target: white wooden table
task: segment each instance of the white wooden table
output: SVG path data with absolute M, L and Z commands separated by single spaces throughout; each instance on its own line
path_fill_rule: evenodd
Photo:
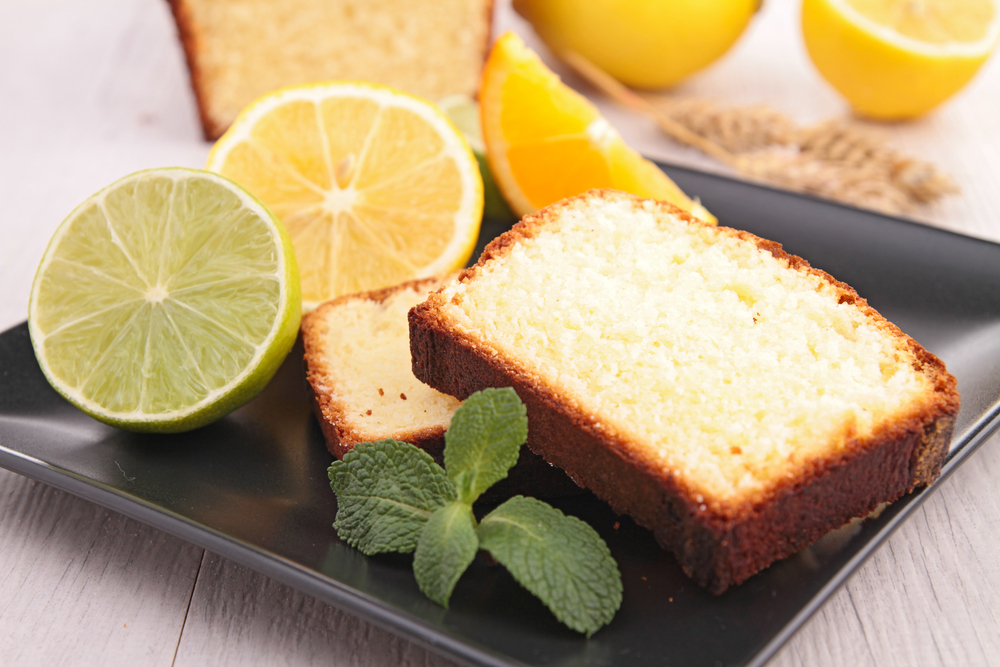
M 0 469 L 0 664 L 149 665 L 344 665 L 450 664 L 447 660 L 212 553 L 60 491 Z M 24 320 L 30 281 L 50 234 L 78 202 L 113 180 L 142 168 L 173 165 L 201 167 L 209 147 L 201 139 L 183 60 L 164 0 L 4 0 L 0 5 L 0 322 L 1 330 Z M 770 665 L 1000 665 L 1000 437 L 988 441 L 779 652 Z M 918 123 L 885 126 L 895 143 L 942 166 L 962 183 L 963 193 L 919 214 L 922 222 L 1000 241 L 1000 59 L 994 59 L 965 91 L 943 109 Z M 842 103 L 812 69 L 801 46 L 794 0 L 769 0 L 741 42 L 723 61 L 682 88 L 682 92 L 732 103 L 765 102 L 806 122 L 844 112 Z M 629 141 L 649 155 L 708 169 L 719 169 L 695 152 L 671 145 L 645 123 L 609 107 L 606 114 Z M 498 26 L 530 31 L 498 0 Z

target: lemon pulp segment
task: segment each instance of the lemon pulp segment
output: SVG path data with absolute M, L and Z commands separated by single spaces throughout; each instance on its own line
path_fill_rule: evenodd
M 341 82 L 294 87 L 266 96 L 244 111 L 212 151 L 207 167 L 237 181 L 269 206 L 288 228 L 301 269 L 303 299 L 311 305 L 344 294 L 379 288 L 456 269 L 466 262 L 476 242 L 482 211 L 482 180 L 468 144 L 444 113 L 427 102 L 375 84 Z

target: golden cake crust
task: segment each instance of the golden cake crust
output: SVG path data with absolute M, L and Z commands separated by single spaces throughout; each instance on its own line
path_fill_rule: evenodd
M 177 27 L 178 37 L 183 49 L 191 81 L 191 87 L 194 94 L 204 138 L 208 141 L 213 141 L 221 136 L 227 128 L 215 122 L 210 116 L 206 89 L 198 61 L 198 55 L 202 48 L 199 43 L 200 38 L 198 34 L 196 24 L 192 17 L 190 7 L 182 0 L 167 0 Z
M 739 230 L 718 227 L 720 232 L 755 244 L 795 270 L 813 274 L 836 288 L 841 303 L 852 303 L 876 326 L 912 350 L 918 369 L 933 378 L 933 390 L 915 414 L 878 428 L 866 441 L 853 437 L 846 449 L 800 466 L 795 475 L 773 486 L 765 495 L 734 504 L 697 496 L 672 474 L 646 457 L 610 426 L 593 418 L 519 362 L 500 354 L 486 342 L 457 331 L 442 314 L 443 298 L 439 292 L 409 312 L 410 338 L 414 375 L 432 387 L 460 398 L 488 386 L 513 386 L 529 410 L 529 448 L 568 473 L 577 482 L 654 532 L 660 545 L 673 552 L 688 575 L 715 594 L 741 582 L 779 558 L 789 556 L 839 526 L 936 479 L 947 454 L 959 401 L 955 378 L 946 371 L 943 363 L 871 308 L 851 287 L 810 266 L 805 259 L 786 253 L 779 244 Z M 477 263 L 459 275 L 462 282 L 474 281 L 484 265 L 503 258 L 517 243 L 530 239 L 559 216 L 563 208 L 577 206 L 581 201 L 574 197 L 532 214 L 489 245 Z M 583 198 L 626 198 L 637 206 L 656 207 L 693 225 L 707 225 L 667 203 L 645 201 L 613 191 L 590 191 Z

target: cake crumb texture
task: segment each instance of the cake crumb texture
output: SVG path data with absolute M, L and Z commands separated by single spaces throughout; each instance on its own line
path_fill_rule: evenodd
M 338 456 L 357 443 L 388 438 L 410 441 L 421 436 L 442 436 L 461 401 L 435 390 L 416 379 L 412 374 L 408 345 L 407 311 L 444 283 L 442 278 L 409 282 L 396 288 L 342 297 L 325 303 L 304 317 L 303 332 L 308 379 L 318 400 L 323 420 L 331 424 L 336 433 Z
M 929 388 L 929 379 L 914 368 L 914 354 L 852 303 L 840 302 L 840 289 L 814 273 L 789 270 L 786 262 L 740 239 L 642 210 L 632 211 L 630 200 L 615 200 L 585 211 L 566 209 L 556 227 L 547 227 L 526 244 L 515 245 L 502 262 L 490 262 L 473 280 L 446 288 L 444 312 L 474 337 L 486 336 L 500 353 L 524 361 L 550 386 L 645 448 L 644 455 L 680 475 L 699 492 L 723 500 L 761 491 L 778 478 L 790 476 L 802 462 L 847 446 L 852 439 L 870 437 L 877 425 L 903 417 Z
M 488 247 L 478 264 L 410 314 L 414 368 L 419 378 L 458 397 L 484 383 L 513 383 L 529 407 L 529 445 L 607 501 L 651 529 L 697 581 L 718 592 L 820 537 L 823 533 L 938 476 L 959 404 L 954 380 L 940 361 L 871 308 L 854 290 L 773 243 L 734 229 L 709 227 L 667 204 L 609 191 L 593 191 L 531 215 Z

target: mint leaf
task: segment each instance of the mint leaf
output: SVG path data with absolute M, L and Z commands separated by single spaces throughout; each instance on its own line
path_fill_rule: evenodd
M 450 596 L 457 582 L 474 558 L 478 548 L 474 517 L 470 505 L 460 501 L 454 501 L 436 510 L 423 527 L 414 557 L 414 571 L 419 587 L 428 598 L 447 608 Z
M 411 444 L 392 440 L 358 444 L 339 461 L 334 462 L 328 470 L 331 486 L 338 499 L 338 510 L 334 526 L 340 538 L 368 555 L 389 551 L 410 552 L 416 548 L 422 528 L 435 511 L 456 498 L 455 489 L 442 468 L 435 463 L 430 455 Z
M 567 516 L 547 503 L 516 495 L 483 518 L 477 531 L 480 545 L 509 570 L 516 580 L 545 604 L 560 621 L 572 629 L 590 635 L 611 620 L 622 602 L 622 585 L 619 570 L 606 545 L 593 528 L 577 518 Z
M 359 444 L 328 470 L 339 508 L 334 525 L 341 539 L 369 555 L 386 551 L 415 552 L 413 568 L 420 589 L 433 601 L 446 607 L 457 582 L 481 548 L 490 552 L 523 586 L 539 598 L 564 625 L 589 636 L 612 619 L 622 600 L 621 576 L 607 546 L 589 525 L 533 498 L 513 497 L 486 516 L 478 527 L 471 506 L 481 493 L 505 476 L 516 461 L 527 434 L 526 410 L 514 390 L 487 389 L 470 396 L 456 413 L 446 434 L 445 471 L 425 452 L 412 445 L 393 440 Z
M 444 462 L 449 478 L 454 482 L 459 499 L 470 504 L 484 491 L 498 481 L 506 477 L 509 470 L 517 461 L 520 448 L 527 438 L 527 423 L 526 410 L 513 388 L 487 389 L 472 394 L 455 413 L 445 436 Z

